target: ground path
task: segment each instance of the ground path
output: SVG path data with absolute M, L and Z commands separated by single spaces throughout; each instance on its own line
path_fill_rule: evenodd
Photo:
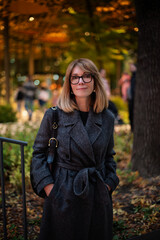
M 114 240 L 123 240 L 128 239 L 134 236 L 145 234 L 160 229 L 160 177 L 144 179 L 139 176 L 137 172 L 132 172 L 129 166 L 131 154 L 124 149 L 117 149 L 118 160 L 117 161 L 117 172 L 120 179 L 120 183 L 113 195 L 114 223 Z M 13 238 L 17 236 L 23 235 L 22 220 L 22 196 L 15 191 L 11 185 L 12 184 L 6 183 L 6 200 L 8 225 L 7 226 L 9 234 L 9 239 L 22 239 L 20 238 Z M 43 200 L 34 194 L 30 184 L 26 190 L 27 209 L 28 229 L 28 237 L 32 240 L 36 239 L 39 231 L 40 221 L 42 214 Z M 38 110 L 34 112 L 32 121 L 28 122 L 27 118 L 22 119 L 18 119 L 18 122 L 14 123 L 0 124 L 0 135 L 4 137 L 6 131 L 10 130 L 13 132 L 18 129 L 23 132 L 25 126 L 25 122 L 30 126 L 34 127 L 36 130 L 39 126 L 44 113 Z M 125 146 L 131 137 L 129 125 L 115 125 L 115 141 L 117 137 L 126 138 Z M 0 239 L 3 239 L 2 234 L 3 233 L 2 226 L 2 211 L 1 200 L 0 202 Z M 159 240 L 153 238 L 150 240 Z

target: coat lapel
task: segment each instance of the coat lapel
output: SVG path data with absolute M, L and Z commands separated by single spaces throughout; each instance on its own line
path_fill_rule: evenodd
M 63 117 L 63 121 L 66 128 L 68 132 L 71 137 L 85 154 L 89 157 L 94 164 L 95 164 L 95 160 L 93 150 L 92 145 L 96 140 L 101 132 L 101 127 L 100 127 L 102 123 L 101 115 L 100 114 L 96 114 L 91 110 L 90 110 L 87 121 L 86 126 L 83 125 L 79 112 L 76 110 L 72 113 L 64 113 Z
M 94 113 L 92 109 L 91 109 L 89 113 L 88 119 L 86 124 L 86 128 L 91 144 L 93 145 L 95 141 L 96 141 L 100 134 L 102 130 L 101 128 L 102 124 L 102 118 L 101 113 L 95 114 L 97 113 Z

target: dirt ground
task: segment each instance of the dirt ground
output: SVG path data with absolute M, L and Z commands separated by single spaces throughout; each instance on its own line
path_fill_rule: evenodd
M 113 240 L 124 240 L 129 239 L 132 237 L 151 232 L 154 230 L 160 229 L 160 176 L 154 178 L 144 179 L 139 176 L 138 172 L 132 172 L 129 167 L 130 157 L 130 153 L 123 152 L 125 154 L 119 153 L 116 154 L 120 156 L 117 162 L 117 173 L 120 179 L 119 185 L 113 194 L 113 229 L 114 235 Z M 6 182 L 5 191 L 6 189 L 6 203 L 7 221 L 7 225 L 8 239 L 17 240 L 23 240 L 23 215 L 22 198 L 22 194 L 15 191 L 11 184 Z M 40 227 L 40 223 L 42 215 L 43 203 L 44 200 L 35 195 L 32 189 L 29 185 L 26 190 L 27 221 L 28 225 L 28 239 L 32 240 L 37 239 Z M 3 227 L 2 200 L 0 196 L 0 239 L 3 239 Z M 119 130 L 117 126 L 116 131 L 118 132 Z M 1 197 L 1 191 L 0 194 Z

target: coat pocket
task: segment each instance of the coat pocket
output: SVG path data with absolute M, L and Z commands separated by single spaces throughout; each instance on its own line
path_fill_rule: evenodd
M 54 184 L 52 189 L 51 190 L 49 194 L 46 198 L 50 198 L 51 197 L 54 190 L 54 188 L 55 184 Z

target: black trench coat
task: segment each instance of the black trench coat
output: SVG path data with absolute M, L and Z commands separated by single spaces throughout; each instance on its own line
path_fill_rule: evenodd
M 112 240 L 112 218 L 113 214 L 111 194 L 108 190 L 106 183 L 110 186 L 113 191 L 119 183 L 119 179 L 116 175 L 116 165 L 113 159 L 114 152 L 113 147 L 113 140 L 114 118 L 110 111 L 106 110 L 97 114 L 90 109 L 86 125 L 84 126 L 81 119 L 79 111 L 76 110 L 72 113 L 66 113 L 59 109 L 58 110 L 59 119 L 58 124 L 58 134 L 57 138 L 59 143 L 57 150 L 56 162 L 57 164 L 52 175 L 46 162 L 47 157 L 48 141 L 51 136 L 52 128 L 52 120 L 53 110 L 48 109 L 44 116 L 33 147 L 33 157 L 31 167 L 31 181 L 34 191 L 40 196 L 45 198 L 40 234 L 39 239 L 48 240 Z M 45 196 L 44 187 L 49 183 L 54 183 L 53 189 L 48 197 Z

